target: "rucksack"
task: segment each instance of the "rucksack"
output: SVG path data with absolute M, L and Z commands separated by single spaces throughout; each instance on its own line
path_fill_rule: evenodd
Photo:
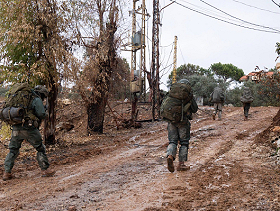
M 220 103 L 224 101 L 224 95 L 223 91 L 220 87 L 216 87 L 211 95 L 211 102 L 216 103 Z
M 253 101 L 253 97 L 251 92 L 249 88 L 245 88 L 241 97 L 240 98 L 241 102 L 244 103 L 252 103 Z
M 181 83 L 176 83 L 172 84 L 169 92 L 169 96 L 180 100 L 183 100 L 184 105 L 185 104 L 191 100 L 193 96 L 192 89 L 190 85 L 189 84 Z
M 13 125 L 23 123 L 26 121 L 30 120 L 34 121 L 38 121 L 38 118 L 34 115 L 32 110 L 31 107 L 31 103 L 35 97 L 36 95 L 32 90 L 28 83 L 15 83 L 10 89 L 7 94 L 8 94 L 7 98 L 2 109 L 0 111 L 0 119 L 8 124 Z
M 183 120 L 183 111 L 184 106 L 192 100 L 193 96 L 192 90 L 190 85 L 183 83 L 175 83 L 174 85 L 173 83 L 168 94 L 163 101 L 160 108 L 160 114 L 163 119 L 164 120 L 169 121 L 173 123 L 177 123 Z

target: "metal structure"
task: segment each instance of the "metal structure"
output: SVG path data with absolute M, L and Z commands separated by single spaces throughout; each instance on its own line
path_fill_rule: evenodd
M 146 72 L 145 74 L 146 69 L 145 42 L 145 36 L 146 9 L 145 0 L 142 0 L 142 5 L 136 9 L 136 2 L 140 0 L 133 0 L 132 23 L 132 42 L 131 48 L 132 46 L 131 53 L 131 83 L 132 105 L 132 120 L 134 120 L 138 117 L 136 112 L 137 108 L 137 104 L 139 96 L 142 97 L 143 101 L 147 100 L 146 99 Z M 136 14 L 140 14 L 141 15 L 142 23 L 142 27 L 140 31 L 136 31 Z M 140 69 L 138 70 L 136 69 L 137 53 L 138 50 L 140 50 Z
M 136 34 L 136 2 L 139 0 L 133 0 L 133 4 L 132 17 L 132 44 L 131 48 L 132 46 L 131 53 L 131 81 L 135 80 L 134 79 L 134 75 L 136 68 L 136 53 L 138 46 L 136 46 L 133 42 L 134 38 Z

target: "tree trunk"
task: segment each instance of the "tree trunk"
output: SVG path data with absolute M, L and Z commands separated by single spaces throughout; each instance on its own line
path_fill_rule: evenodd
M 48 145 L 54 145 L 55 143 L 55 135 L 56 117 L 56 103 L 58 92 L 58 88 L 53 82 L 51 85 L 51 90 L 48 98 L 47 99 L 47 108 L 48 114 L 44 122 L 44 136 L 45 144 Z
M 99 101 L 98 101 L 95 103 L 91 103 L 89 104 L 87 109 L 88 119 L 88 125 L 87 130 L 89 135 L 91 135 L 97 133 L 103 133 L 103 128 L 104 116 L 107 99 L 107 97 L 104 97 L 104 98 Z

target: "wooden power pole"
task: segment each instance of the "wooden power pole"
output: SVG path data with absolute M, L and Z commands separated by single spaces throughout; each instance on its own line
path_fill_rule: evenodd
M 152 116 L 154 121 L 155 119 L 155 111 L 157 108 L 158 113 L 158 117 L 159 115 L 160 110 L 159 109 L 160 105 L 159 78 L 159 26 L 160 22 L 159 7 L 159 0 L 153 0 L 153 19 L 152 38 L 152 72 L 151 70 L 152 86 L 153 86 L 151 92 L 152 90 Z

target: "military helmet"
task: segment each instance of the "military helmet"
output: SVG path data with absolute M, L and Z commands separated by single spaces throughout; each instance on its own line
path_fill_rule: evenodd
M 36 87 L 35 85 L 34 91 L 40 94 L 44 97 L 47 98 L 49 93 L 47 89 L 42 85 L 37 85 Z
M 181 79 L 177 82 L 179 83 L 190 84 L 189 80 L 188 80 L 184 78 L 185 79 Z

